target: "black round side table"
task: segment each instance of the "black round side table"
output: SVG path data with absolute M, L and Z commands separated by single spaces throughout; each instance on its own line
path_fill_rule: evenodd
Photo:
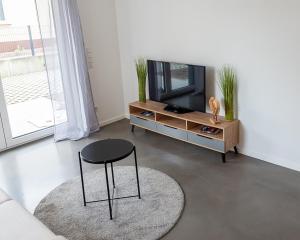
M 136 149 L 134 145 L 130 142 L 126 140 L 118 139 L 108 139 L 104 140 L 100 140 L 90 144 L 83 148 L 81 152 L 78 153 L 79 157 L 80 170 L 84 207 L 88 203 L 104 201 L 108 201 L 109 207 L 110 219 L 112 219 L 112 201 L 114 200 L 135 197 L 141 198 L 138 171 L 136 153 Z M 115 188 L 114 172 L 113 169 L 113 163 L 121 160 L 129 156 L 134 151 L 134 156 L 136 172 L 137 185 L 138 195 L 119 197 L 114 199 L 114 191 L 112 197 L 111 197 L 110 193 L 110 186 L 108 176 L 107 165 L 110 164 L 111 166 L 111 171 L 113 186 L 113 192 Z M 95 200 L 91 201 L 86 201 L 84 182 L 82 168 L 82 160 L 88 163 L 95 164 L 104 164 L 105 170 L 106 181 L 107 189 L 107 193 L 108 199 Z

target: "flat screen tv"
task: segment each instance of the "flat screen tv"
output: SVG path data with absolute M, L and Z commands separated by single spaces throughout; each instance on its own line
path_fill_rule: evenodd
M 159 61 L 149 60 L 147 61 L 148 69 L 149 91 L 150 100 L 161 102 L 167 104 L 165 110 L 180 113 L 185 113 L 195 111 L 205 112 L 206 108 L 205 81 L 205 67 L 196 65 Z

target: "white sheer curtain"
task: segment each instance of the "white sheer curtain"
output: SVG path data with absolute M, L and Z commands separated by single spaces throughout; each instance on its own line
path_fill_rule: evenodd
M 87 64 L 85 54 L 85 50 L 78 8 L 76 0 L 35 0 L 36 4 L 45 55 L 45 59 L 49 82 L 51 96 L 53 105 L 55 128 L 54 136 L 56 141 L 67 139 L 76 140 L 88 136 L 90 133 L 98 130 L 99 126 L 95 111 L 90 84 Z

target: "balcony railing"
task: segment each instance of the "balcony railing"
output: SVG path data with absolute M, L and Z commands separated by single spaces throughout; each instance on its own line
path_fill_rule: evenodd
M 42 54 L 42 46 L 43 48 L 39 27 L 37 26 L 33 26 L 27 25 L 29 26 L 0 26 L 0 58 L 8 58 L 24 56 L 34 56 L 37 54 Z M 46 33 L 47 38 L 51 39 L 50 34 L 50 29 L 46 25 L 43 29 L 43 33 Z

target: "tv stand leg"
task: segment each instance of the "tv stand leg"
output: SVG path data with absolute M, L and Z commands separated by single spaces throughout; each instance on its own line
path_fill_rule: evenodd
M 236 154 L 238 154 L 238 150 L 236 146 L 234 146 L 235 155 Z
M 135 126 L 136 125 L 131 125 L 131 132 L 134 132 Z
M 225 153 L 221 153 L 222 155 L 222 162 L 225 163 L 226 163 L 226 154 Z

